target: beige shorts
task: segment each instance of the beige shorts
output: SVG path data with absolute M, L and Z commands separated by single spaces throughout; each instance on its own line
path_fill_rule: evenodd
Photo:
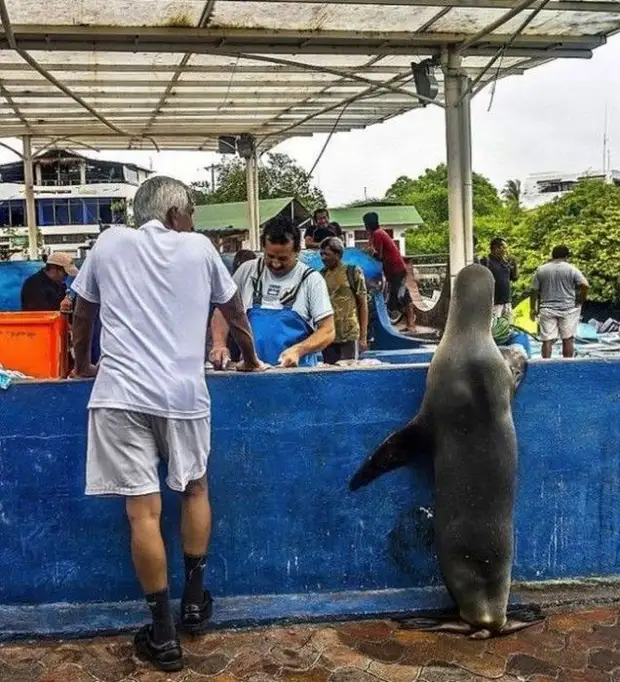
M 577 335 L 581 312 L 581 308 L 577 307 L 572 309 L 564 311 L 559 311 L 547 308 L 542 308 L 539 313 L 540 339 L 543 341 L 551 341 L 559 338 L 565 340 L 573 338 Z
M 210 448 L 210 418 L 188 419 L 171 419 L 135 412 L 103 408 L 96 408 L 89 411 L 86 482 L 86 495 L 99 495 L 139 496 L 159 492 L 160 488 L 158 469 L 161 459 L 167 463 L 167 486 L 182 493 L 190 482 L 205 476 Z

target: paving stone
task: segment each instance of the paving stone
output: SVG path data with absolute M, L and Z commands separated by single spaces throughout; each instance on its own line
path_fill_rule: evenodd
M 364 669 L 369 665 L 370 659 L 354 649 L 341 645 L 329 647 L 322 652 L 319 660 L 319 664 L 331 670 L 336 670 L 342 668 L 353 668 Z
M 95 682 L 97 678 L 95 678 L 79 666 L 71 663 L 64 663 L 42 677 L 36 678 L 41 682 Z
M 557 678 L 560 668 L 538 658 L 529 655 L 521 654 L 517 654 L 510 657 L 506 669 L 507 673 L 516 675 L 527 679 L 537 675 L 547 676 L 553 679 Z
M 333 646 L 341 646 L 341 641 L 339 635 L 336 629 L 332 628 L 323 628 L 314 632 L 310 640 L 312 646 L 319 651 L 323 651 L 327 648 Z
M 377 661 L 373 661 L 368 668 L 368 673 L 376 675 L 379 678 L 388 682 L 417 682 L 421 671 L 421 667 L 405 666 L 397 664 L 390 664 Z
M 125 682 L 182 682 L 189 672 L 185 669 L 176 673 L 168 673 L 154 669 L 144 663 L 142 668 L 135 671 Z
M 579 630 L 591 631 L 595 625 L 614 625 L 618 620 L 618 607 L 602 607 L 604 608 L 570 611 L 553 615 L 548 618 L 548 628 L 552 630 L 558 630 L 564 632 L 571 632 Z
M 381 642 L 389 639 L 392 635 L 396 627 L 393 623 L 389 623 L 386 621 L 368 621 L 364 622 L 348 622 L 337 626 L 337 630 L 350 637 L 360 640 L 372 642 Z
M 333 673 L 327 682 L 377 682 L 377 677 L 371 674 L 359 670 L 355 668 L 344 668 Z
M 280 673 L 279 679 L 288 682 L 327 682 L 333 672 L 322 667 L 315 667 L 305 671 L 283 669 Z
M 610 672 L 617 668 L 620 668 L 620 652 L 616 652 L 608 649 L 597 649 L 589 651 L 589 666 L 603 671 Z
M 39 646 L 35 644 L 5 645 L 0 646 L 0 660 L 10 665 L 15 666 L 26 664 L 35 663 L 41 659 L 49 651 L 50 647 L 43 646 Z
M 0 661 L 0 682 L 39 682 L 47 672 L 38 662 L 31 662 L 14 666 Z
M 462 636 L 432 633 L 410 632 L 407 637 L 398 637 L 402 643 L 405 639 L 409 642 L 406 653 L 400 662 L 404 664 L 425 667 L 437 662 L 455 665 L 468 671 L 473 675 L 478 675 L 492 679 L 501 677 L 505 673 L 506 658 L 487 651 L 488 640 L 472 640 Z
M 230 664 L 226 671 L 239 679 L 244 679 L 249 676 L 254 674 L 263 673 L 270 675 L 276 675 L 282 667 L 272 659 L 255 651 L 244 649 L 234 659 Z
M 322 653 L 309 643 L 301 647 L 295 648 L 288 646 L 284 647 L 280 645 L 274 646 L 270 653 L 270 658 L 281 666 L 292 669 L 305 670 L 313 666 L 317 661 Z
M 362 640 L 355 645 L 356 650 L 363 655 L 372 659 L 385 662 L 397 662 L 402 658 L 406 650 L 404 646 L 398 642 L 393 640 L 389 640 L 384 642 L 370 642 Z
M 488 678 L 481 677 L 461 668 L 451 665 L 431 665 L 425 667 L 421 670 L 419 678 L 417 682 L 488 682 Z M 504 680 L 509 678 L 502 676 L 495 679 Z M 511 676 L 509 682 L 515 682 L 515 678 Z
M 203 675 L 215 675 L 224 671 L 230 663 L 230 658 L 220 653 L 216 652 L 207 656 L 199 656 L 192 654 L 184 655 L 184 664 L 186 669 L 190 670 Z

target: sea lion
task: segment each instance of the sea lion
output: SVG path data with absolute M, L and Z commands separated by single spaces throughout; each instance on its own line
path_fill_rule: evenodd
M 354 492 L 384 473 L 407 464 L 418 455 L 433 454 L 436 487 L 435 543 L 441 570 L 448 590 L 458 606 L 460 620 L 446 621 L 412 620 L 411 624 L 419 629 L 458 632 L 481 638 L 512 632 L 532 624 L 524 620 L 507 620 L 507 613 L 513 555 L 513 520 L 517 467 L 517 443 L 511 408 L 512 397 L 524 374 L 526 363 L 523 355 L 510 348 L 501 353 L 491 334 L 494 279 L 487 268 L 474 264 L 462 269 L 456 279 L 445 332 L 428 370 L 426 389 L 419 413 L 406 427 L 388 437 L 351 478 L 350 489 Z

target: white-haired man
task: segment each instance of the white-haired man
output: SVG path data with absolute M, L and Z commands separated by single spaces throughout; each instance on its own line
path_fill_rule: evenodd
M 142 628 L 134 639 L 138 653 L 166 672 L 182 669 L 182 655 L 170 606 L 165 549 L 160 529 L 161 502 L 158 471 L 160 457 L 167 462 L 167 485 L 182 494 L 182 516 L 181 529 L 186 579 L 181 608 L 181 624 L 189 631 L 199 631 L 212 613 L 212 595 L 202 586 L 211 522 L 206 473 L 210 444 L 210 402 L 203 371 L 206 332 L 210 305 L 217 306 L 230 326 L 243 355 L 242 369 L 252 371 L 264 368 L 257 357 L 242 300 L 224 264 L 209 240 L 193 231 L 193 204 L 186 186 L 170 177 L 148 178 L 136 192 L 133 207 L 138 230 L 113 226 L 100 236 L 73 284 L 77 297 L 73 329 L 77 376 L 97 376 L 90 400 L 86 484 L 86 495 L 123 495 L 131 529 L 131 548 L 134 565 L 152 614 L 152 624 Z M 91 365 L 90 354 L 93 320 L 100 309 L 102 359 L 98 368 Z

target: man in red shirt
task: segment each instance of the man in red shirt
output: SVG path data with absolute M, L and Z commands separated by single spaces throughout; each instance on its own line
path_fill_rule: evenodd
M 388 307 L 395 308 L 399 307 L 404 310 L 407 320 L 407 331 L 415 332 L 415 312 L 410 293 L 406 284 L 407 271 L 405 262 L 397 246 L 387 232 L 380 228 L 378 213 L 370 212 L 363 216 L 363 222 L 369 235 L 370 253 L 382 261 L 384 275 L 388 283 L 389 289 L 389 296 Z

